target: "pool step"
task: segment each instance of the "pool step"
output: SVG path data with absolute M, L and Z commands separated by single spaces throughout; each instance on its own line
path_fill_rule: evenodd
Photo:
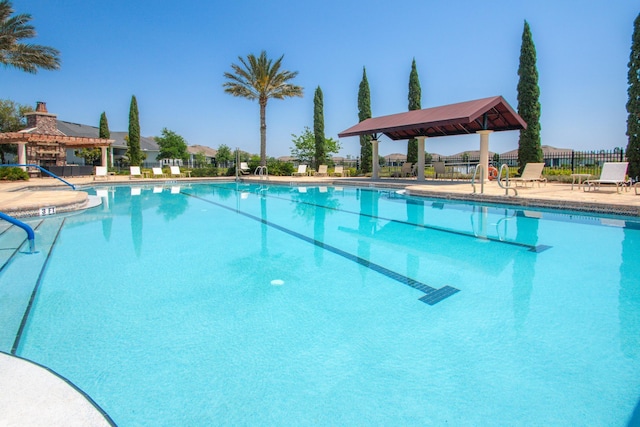
M 25 314 L 28 310 L 31 299 L 58 233 L 64 222 L 64 218 L 57 218 L 53 217 L 30 224 L 35 230 L 36 253 L 30 254 L 28 244 L 24 230 L 18 227 L 6 228 L 0 236 L 0 308 L 0 350 L 10 352 L 15 341 Z

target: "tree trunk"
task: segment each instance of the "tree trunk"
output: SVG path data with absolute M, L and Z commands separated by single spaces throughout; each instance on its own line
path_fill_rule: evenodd
M 263 99 L 260 99 L 260 151 L 260 158 L 261 158 L 260 162 L 261 166 L 266 166 L 266 110 L 267 98 Z

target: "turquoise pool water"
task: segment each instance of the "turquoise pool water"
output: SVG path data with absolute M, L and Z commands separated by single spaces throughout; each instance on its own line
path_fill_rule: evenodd
M 175 187 L 98 187 L 104 205 L 73 216 L 45 219 L 35 239 L 53 241 L 28 319 L 15 344 L 16 354 L 50 367 L 85 391 L 121 426 L 182 425 L 628 425 L 640 398 L 640 225 L 637 218 L 587 216 L 568 211 L 532 210 L 409 197 L 387 190 L 326 187 L 257 186 L 222 183 Z

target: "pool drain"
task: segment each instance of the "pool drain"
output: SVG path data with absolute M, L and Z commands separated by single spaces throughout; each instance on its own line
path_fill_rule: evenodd
M 275 279 L 270 282 L 272 286 L 280 286 L 284 284 L 284 281 L 280 279 Z

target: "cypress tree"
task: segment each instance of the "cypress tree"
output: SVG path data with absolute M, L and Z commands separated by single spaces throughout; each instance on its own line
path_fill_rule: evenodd
M 110 139 L 110 132 L 107 119 L 105 111 L 100 115 L 99 128 L 99 138 L 106 139 Z M 108 150 L 108 166 L 113 166 L 112 150 Z
M 363 76 L 359 87 L 358 98 L 359 122 L 361 122 L 371 117 L 370 93 L 369 86 L 366 75 L 366 70 L 363 66 Z M 363 173 L 372 172 L 372 156 L 371 135 L 360 135 L 361 155 L 361 161 L 360 168 Z
M 314 100 L 314 127 L 315 149 L 315 157 L 316 169 L 326 161 L 326 146 L 324 128 L 323 99 L 323 94 L 319 85 L 315 91 Z
M 636 180 L 640 177 L 640 15 L 639 13 L 634 22 L 634 27 L 630 57 L 628 65 L 628 100 L 626 107 L 628 113 L 626 134 L 628 137 L 627 154 L 627 158 L 629 162 L 628 175 Z
M 128 154 L 130 165 L 139 166 L 141 162 L 140 135 L 139 116 L 137 102 L 135 95 L 132 95 L 129 114 L 128 143 Z
M 530 162 L 543 162 L 543 156 L 540 139 L 540 120 L 541 108 L 539 100 L 540 92 L 538 84 L 538 73 L 536 65 L 536 52 L 529 25 L 525 20 L 523 30 L 518 72 L 519 80 L 517 88 L 518 94 L 518 113 L 524 120 L 527 124 L 527 129 L 520 130 L 518 154 L 518 163 L 521 172 L 525 165 Z
M 409 80 L 408 105 L 408 109 L 409 111 L 421 109 L 421 89 L 416 64 L 414 57 L 412 64 Z M 411 139 L 408 141 L 407 152 L 407 161 L 417 165 L 418 157 L 418 146 L 417 139 Z
M 107 119 L 106 114 L 107 113 L 103 112 L 100 117 L 99 126 L 99 138 L 105 139 L 109 139 L 110 137 L 110 132 Z

